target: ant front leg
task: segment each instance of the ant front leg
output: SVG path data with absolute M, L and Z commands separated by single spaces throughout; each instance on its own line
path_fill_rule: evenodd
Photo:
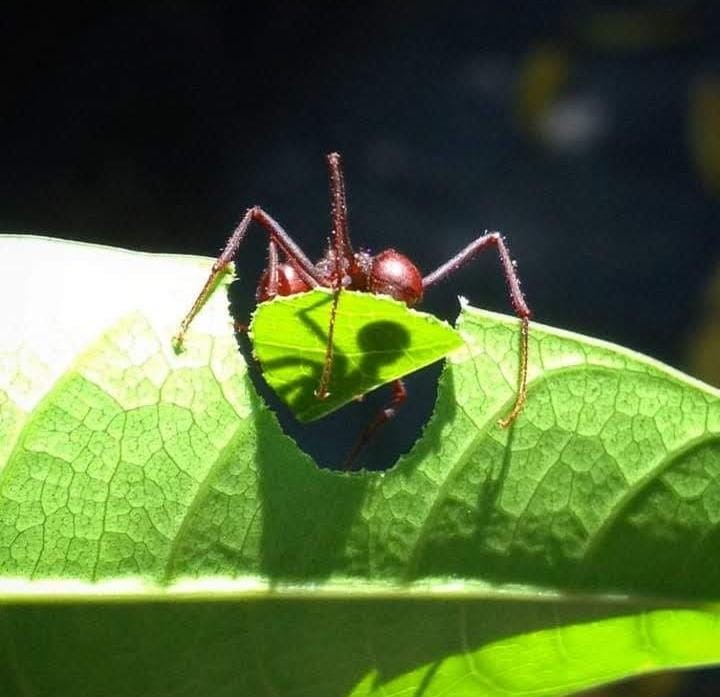
M 270 239 L 270 245 L 276 245 L 275 257 L 278 247 L 293 264 L 301 278 L 312 288 L 327 285 L 319 276 L 313 264 L 285 230 L 268 214 L 261 207 L 255 206 L 248 210 L 229 238 L 225 247 L 215 262 L 207 279 L 192 306 L 181 322 L 179 329 L 172 341 L 177 351 L 181 350 L 185 335 L 189 326 L 214 289 L 220 277 L 234 258 L 245 238 L 250 223 L 254 220 L 264 228 Z M 277 280 L 277 262 L 275 276 Z
M 407 399 L 407 392 L 403 380 L 395 380 L 392 384 L 392 396 L 391 400 L 370 423 L 361 434 L 355 445 L 343 463 L 343 469 L 347 471 L 354 469 L 353 465 L 355 460 L 359 454 L 375 435 L 378 429 L 397 415 L 397 411 Z
M 443 280 L 463 266 L 488 247 L 496 247 L 509 292 L 512 305 L 521 322 L 521 327 L 519 351 L 518 388 L 515 402 L 511 410 L 499 423 L 504 428 L 511 425 L 523 409 L 527 395 L 528 357 L 529 321 L 532 315 L 523 295 L 515 263 L 512 259 L 503 237 L 499 232 L 490 232 L 479 237 L 445 263 L 423 278 L 423 290 Z

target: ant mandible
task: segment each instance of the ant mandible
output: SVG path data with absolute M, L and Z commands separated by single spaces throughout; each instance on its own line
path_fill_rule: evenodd
M 345 186 L 340 154 L 331 152 L 326 158 L 329 174 L 332 226 L 331 239 L 325 255 L 315 265 L 285 230 L 259 206 L 249 208 L 231 235 L 191 308 L 184 318 L 174 339 L 176 347 L 181 347 L 187 329 L 214 288 L 218 278 L 237 254 L 252 221 L 259 223 L 268 235 L 268 265 L 261 276 L 256 291 L 258 304 L 278 296 L 287 296 L 317 288 L 330 288 L 333 293 L 325 358 L 316 396 L 320 399 L 327 398 L 333 362 L 333 340 L 338 302 L 341 291 L 347 289 L 387 295 L 412 307 L 421 301 L 426 290 L 449 276 L 488 247 L 496 247 L 512 305 L 520 321 L 518 386 L 515 401 L 509 413 L 498 422 L 502 427 L 509 427 L 522 411 L 527 395 L 528 349 L 529 322 L 531 313 L 521 289 L 515 263 L 501 234 L 497 232 L 485 232 L 432 272 L 424 276 L 409 258 L 393 249 L 384 250 L 375 255 L 363 250 L 355 251 L 349 239 Z M 357 455 L 370 440 L 379 427 L 394 417 L 407 396 L 403 380 L 393 381 L 391 400 L 364 430 L 345 462 L 345 468 L 350 470 Z M 280 262 L 279 253 L 283 254 L 284 260 Z

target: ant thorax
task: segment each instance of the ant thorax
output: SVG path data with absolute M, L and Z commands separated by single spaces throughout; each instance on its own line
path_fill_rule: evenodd
M 353 252 L 350 258 L 346 257 L 341 260 L 342 275 L 341 286 L 346 289 L 365 291 L 369 291 L 369 280 L 373 263 L 373 256 L 368 252 L 363 250 L 358 252 Z M 319 276 L 324 280 L 329 287 L 333 287 L 337 273 L 337 256 L 334 249 L 330 248 L 325 255 L 315 266 Z

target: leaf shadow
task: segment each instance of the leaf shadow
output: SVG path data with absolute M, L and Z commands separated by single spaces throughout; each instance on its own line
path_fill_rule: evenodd
M 262 368 L 252 354 L 252 347 L 245 332 L 237 332 L 238 346 L 250 368 L 248 378 L 254 389 L 248 390 L 251 411 L 255 424 L 256 441 L 254 463 L 257 471 L 261 521 L 259 570 L 273 584 L 296 581 L 323 580 L 342 568 L 347 537 L 366 496 L 368 478 L 346 475 L 319 468 L 282 428 L 274 411 L 268 405 L 278 405 L 277 398 L 262 376 Z M 233 281 L 228 290 L 231 317 L 245 325 L 250 314 L 250 305 L 239 281 Z M 304 378 L 299 384 L 303 388 L 308 379 Z M 301 365 L 298 358 L 292 364 Z M 312 383 L 311 390 L 318 384 Z
M 253 392 L 250 397 L 257 435 L 255 455 L 262 520 L 259 564 L 261 573 L 275 583 L 294 581 L 318 581 L 343 571 L 348 535 L 368 494 L 369 477 L 345 475 L 318 468 L 309 456 L 302 452 L 292 440 L 282 432 L 274 415 L 265 405 L 260 397 Z
M 458 677 L 468 673 L 468 666 L 507 667 L 514 658 L 522 668 L 529 660 L 547 658 L 570 661 L 563 651 L 563 628 L 587 628 L 588 635 L 602 642 L 597 623 L 622 619 L 652 626 L 653 610 L 664 609 L 651 604 L 629 603 L 608 605 L 568 598 L 529 604 L 526 599 L 340 599 L 328 602 L 308 594 L 301 598 L 261 597 L 243 601 L 128 603 L 109 602 L 11 605 L 3 609 L 2 624 L 16 649 L 12 657 L 33 680 L 39 694 L 55 694 L 60 683 L 68 694 L 106 695 L 108 684 L 116 685 L 118 694 L 184 694 L 188 685 L 202 684 L 207 694 L 280 694 L 285 685 L 303 682 L 319 697 L 370 693 L 357 688 L 362 682 L 373 694 L 410 688 L 414 697 L 447 692 L 449 681 L 465 694 L 479 690 L 477 678 L 470 674 L 458 684 Z M 644 666 L 635 660 L 624 670 L 600 677 L 588 669 L 586 684 L 648 671 L 647 658 Z M 498 669 L 489 673 L 500 683 L 494 692 L 512 693 L 513 676 Z M 403 685 L 384 686 L 406 675 Z M 558 674 L 558 688 L 568 685 Z M 591 653 L 580 652 L 576 664 Z M 623 636 L 609 626 L 611 637 Z M 319 681 L 318 666 L 324 667 Z

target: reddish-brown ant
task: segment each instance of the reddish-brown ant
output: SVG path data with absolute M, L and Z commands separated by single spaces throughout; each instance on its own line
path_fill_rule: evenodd
M 510 412 L 498 423 L 504 427 L 512 425 L 525 404 L 527 389 L 528 338 L 531 312 L 524 298 L 515 266 L 503 237 L 497 232 L 486 232 L 428 275 L 423 276 L 409 258 L 391 248 L 372 256 L 368 251 L 354 251 L 349 238 L 345 187 L 340 155 L 333 152 L 326 157 L 329 173 L 332 223 L 331 239 L 326 255 L 314 264 L 281 226 L 258 205 L 248 209 L 213 266 L 210 274 L 193 305 L 182 321 L 175 339 L 176 346 L 181 346 L 188 327 L 212 291 L 218 278 L 237 254 L 252 221 L 258 222 L 268 234 L 268 265 L 260 278 L 256 292 L 257 303 L 279 296 L 286 296 L 308 291 L 315 288 L 330 288 L 334 293 L 329 324 L 325 359 L 316 395 L 320 399 L 327 397 L 333 362 L 333 339 L 339 295 L 344 288 L 388 295 L 412 307 L 421 301 L 425 290 L 447 277 L 488 247 L 497 249 L 513 307 L 520 320 L 519 374 L 516 398 Z M 407 393 L 402 380 L 395 380 L 392 385 L 392 399 L 366 428 L 345 462 L 346 468 L 350 469 L 356 457 L 380 426 L 395 416 Z M 285 257 L 281 263 L 279 252 Z

